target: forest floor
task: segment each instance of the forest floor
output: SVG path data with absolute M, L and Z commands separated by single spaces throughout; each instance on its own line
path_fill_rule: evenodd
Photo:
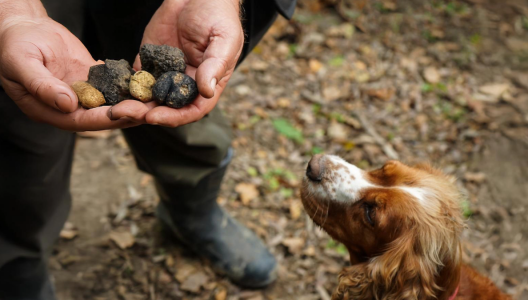
M 520 299 L 528 299 L 528 106 L 528 2 L 511 0 L 425 1 L 418 0 L 346 1 L 301 0 L 291 23 L 281 18 L 233 76 L 219 104 L 233 125 L 235 156 L 228 172 L 218 201 L 239 220 L 257 233 L 276 256 L 280 265 L 278 282 L 264 290 L 243 290 L 212 272 L 208 265 L 183 248 L 161 230 L 154 214 L 157 198 L 151 176 L 139 172 L 120 131 L 79 134 L 72 177 L 73 208 L 69 221 L 54 251 L 50 265 L 60 300 L 103 299 L 143 300 L 180 299 L 268 299 L 327 300 L 335 287 L 338 273 L 347 262 L 346 250 L 313 225 L 303 211 L 298 187 L 311 154 L 323 152 L 338 155 L 363 168 L 375 168 L 394 157 L 408 163 L 426 161 L 459 178 L 459 186 L 467 195 L 468 228 L 464 231 L 464 259 L 490 278 L 502 289 Z

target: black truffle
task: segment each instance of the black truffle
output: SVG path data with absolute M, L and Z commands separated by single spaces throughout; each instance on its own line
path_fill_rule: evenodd
M 193 102 L 198 95 L 198 89 L 195 80 L 187 75 L 179 72 L 168 72 L 161 75 L 157 80 L 152 91 L 154 100 L 161 104 L 164 104 L 173 108 L 181 108 Z
M 134 71 L 126 60 L 123 59 L 118 61 L 114 60 L 105 60 L 105 64 L 95 65 L 90 68 L 88 79 L 88 83 L 89 83 L 103 94 L 107 104 L 114 105 L 126 99 L 130 99 L 132 98 L 129 92 L 129 86 L 130 78 Z
M 166 45 L 158 45 L 146 44 L 141 47 L 139 54 L 142 66 L 142 69 L 152 74 L 156 79 L 164 73 L 171 71 L 185 72 L 186 66 L 183 53 L 180 49 Z

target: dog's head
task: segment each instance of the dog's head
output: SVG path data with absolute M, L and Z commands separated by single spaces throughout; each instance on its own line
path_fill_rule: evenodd
M 306 211 L 316 224 L 320 226 L 334 238 L 344 244 L 349 251 L 353 271 L 358 274 L 354 280 L 354 286 L 348 287 L 348 293 L 356 299 L 447 299 L 458 286 L 461 257 L 460 234 L 464 226 L 460 210 L 460 194 L 455 184 L 455 179 L 427 165 L 408 166 L 396 161 L 389 161 L 382 168 L 368 172 L 364 171 L 336 156 L 324 155 L 316 155 L 311 160 L 307 168 L 301 192 L 302 200 Z

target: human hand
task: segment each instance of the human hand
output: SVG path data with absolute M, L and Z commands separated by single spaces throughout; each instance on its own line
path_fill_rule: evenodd
M 190 123 L 201 119 L 215 107 L 221 94 L 234 71 L 237 62 L 242 50 L 244 38 L 239 15 L 239 0 L 165 0 L 161 6 L 153 16 L 144 33 L 142 44 L 165 44 L 181 48 L 185 55 L 187 64 L 186 73 L 196 79 L 200 93 L 198 97 L 192 104 L 180 109 L 175 109 L 164 106 L 155 107 L 146 114 L 146 123 L 174 127 Z M 128 115 L 120 109 L 114 107 L 113 112 L 115 116 L 120 117 Z M 135 70 L 139 70 L 141 66 L 138 56 L 134 65 Z
M 26 3 L 30 5 L 41 5 L 30 9 L 31 13 L 12 16 L 0 15 L 0 80 L 5 91 L 28 117 L 36 121 L 46 123 L 65 130 L 74 131 L 100 130 L 105 129 L 130 127 L 142 123 L 149 108 L 140 102 L 131 100 L 124 101 L 115 106 L 121 111 L 127 111 L 128 118 L 113 121 L 108 117 L 111 107 L 105 106 L 87 110 L 78 106 L 78 98 L 69 85 L 78 80 L 86 80 L 90 66 L 97 63 L 91 56 L 83 44 L 70 32 L 63 26 L 49 18 L 39 1 L 21 1 L 15 4 Z M 0 1 L 1 10 L 6 1 Z

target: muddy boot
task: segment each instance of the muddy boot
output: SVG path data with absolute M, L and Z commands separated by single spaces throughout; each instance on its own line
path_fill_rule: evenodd
M 231 152 L 218 169 L 201 180 L 196 187 L 192 188 L 174 185 L 168 186 L 156 181 L 157 188 L 162 200 L 159 205 L 157 211 L 158 217 L 176 236 L 180 240 L 199 255 L 209 260 L 216 272 L 225 275 L 238 285 L 250 288 L 258 288 L 266 286 L 276 279 L 276 260 L 256 235 L 231 217 L 218 205 L 216 201 L 222 179 L 232 156 Z

